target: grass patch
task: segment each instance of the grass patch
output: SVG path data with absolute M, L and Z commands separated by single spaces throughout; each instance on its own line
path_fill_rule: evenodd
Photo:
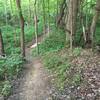
M 53 51 L 55 52 L 50 52 L 46 54 L 42 57 L 44 66 L 54 74 L 56 78 L 55 77 L 55 82 L 56 86 L 60 88 L 60 89 L 64 87 L 64 83 L 66 79 L 66 70 L 68 70 L 71 66 L 71 65 L 66 56 L 64 56 L 60 55 L 58 51 Z
M 6 96 L 10 95 L 11 91 L 11 85 L 9 81 L 4 81 L 3 84 L 1 91 L 1 94 L 5 96 Z
M 78 56 L 80 56 L 82 49 L 83 48 L 77 48 L 79 47 L 73 49 L 73 55 L 77 57 Z

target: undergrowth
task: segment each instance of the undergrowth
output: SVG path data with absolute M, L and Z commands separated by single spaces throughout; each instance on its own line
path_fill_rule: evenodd
M 68 44 L 64 41 L 66 41 L 65 38 L 66 40 L 65 35 L 65 33 L 61 31 L 59 31 L 55 30 L 58 32 L 53 31 L 52 34 L 51 34 L 45 39 L 44 40 L 39 46 L 39 52 L 42 58 L 44 66 L 51 72 L 55 75 L 54 76 L 55 79 L 53 83 L 60 89 L 63 89 L 65 84 L 66 84 L 67 81 L 69 81 L 69 84 L 77 85 L 80 84 L 80 73 L 73 73 L 73 75 L 71 79 L 68 77 L 67 72 L 69 72 L 72 67 L 71 62 L 71 60 L 72 58 L 80 56 L 82 50 L 83 49 L 78 47 L 73 49 L 73 52 L 69 52 L 71 51 L 67 48 L 65 48 L 69 46 L 65 46 Z M 37 48 L 33 49 L 33 55 L 36 56 L 37 56 L 36 53 L 36 49 Z M 69 54 L 72 53 L 72 55 Z
M 23 62 L 22 57 L 20 55 L 21 52 L 20 47 L 20 33 L 21 31 L 19 26 L 17 24 L 16 26 L 6 25 L 7 26 L 3 26 L 1 27 L 2 31 L 3 39 L 4 47 L 6 55 L 6 57 L 2 58 L 1 56 L 0 61 L 0 95 L 8 96 L 11 92 L 11 81 L 16 77 L 17 79 L 17 77 L 23 68 L 22 66 Z M 25 43 L 27 43 L 31 41 L 35 38 L 34 26 L 32 25 L 26 26 L 25 24 Z M 42 29 L 42 24 L 40 23 L 41 24 L 39 28 L 39 32 L 38 36 L 42 34 L 42 32 L 40 32 Z
M 56 87 L 62 90 L 66 84 L 67 85 L 69 86 L 72 85 L 76 86 L 79 85 L 81 82 L 81 76 L 80 72 L 74 73 L 75 72 L 70 73 L 68 73 L 72 70 L 73 66 L 71 63 L 72 59 L 76 58 L 76 57 L 80 56 L 81 52 L 79 47 L 79 49 L 77 48 L 76 47 L 74 51 L 73 49 L 73 55 L 70 55 L 70 51 L 65 48 L 62 49 L 62 50 L 50 52 L 44 53 L 46 54 L 42 56 L 43 63 L 46 68 L 54 74 L 55 79 L 53 83 L 54 83 Z M 66 51 L 66 55 L 65 53 Z
M 11 54 L 11 52 L 17 51 L 14 49 L 18 49 L 20 46 L 20 31 L 21 33 L 20 27 L 16 26 L 17 27 L 10 26 L 12 25 L 6 25 L 8 26 L 3 26 L 1 27 L 3 36 L 3 40 L 6 54 Z M 35 38 L 34 26 L 32 25 L 28 25 L 30 26 L 25 26 L 25 44 L 26 44 L 31 41 Z M 43 33 L 41 32 L 40 32 L 42 29 L 42 25 L 38 24 L 40 25 L 39 30 L 39 32 L 38 36 L 39 36 Z
M 20 55 L 18 54 L 10 54 L 12 55 L 5 57 L 7 58 L 1 59 L 0 60 L 0 94 L 6 96 L 8 96 L 10 94 L 11 90 L 11 84 L 10 83 L 12 79 L 16 76 L 16 78 L 22 69 L 22 65 L 23 61 Z
M 40 55 L 44 55 L 46 52 L 57 51 L 62 50 L 60 49 L 64 48 L 65 44 L 66 44 L 65 39 L 66 38 L 64 32 L 61 30 L 56 31 L 58 30 L 54 30 L 53 32 L 49 34 L 50 35 L 46 37 L 41 44 L 38 45 L 39 49 L 39 53 Z M 36 52 L 36 48 L 34 48 L 33 51 L 33 56 L 37 56 Z
M 64 83 L 66 79 L 66 70 L 67 70 L 71 67 L 70 63 L 67 58 L 68 57 L 57 54 L 60 52 L 56 51 L 58 52 L 51 52 L 47 53 L 42 57 L 44 66 L 49 70 L 54 73 L 54 74 L 56 78 L 54 79 L 56 79 L 55 82 L 56 86 L 60 88 L 63 88 L 64 87 Z

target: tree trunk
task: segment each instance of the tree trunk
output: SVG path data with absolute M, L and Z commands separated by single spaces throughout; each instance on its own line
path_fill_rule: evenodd
M 57 15 L 58 16 L 57 21 L 56 23 L 61 26 L 62 26 L 62 22 L 64 22 L 62 20 L 64 15 L 65 15 L 64 11 L 66 7 L 66 0 L 63 0 L 63 1 L 60 8 L 60 15 L 59 16 Z M 57 13 L 58 13 L 58 12 L 57 11 Z
M 34 17 L 35 29 L 35 36 L 37 48 L 37 54 L 39 54 L 38 39 L 38 24 L 37 11 L 37 5 L 36 7 L 37 3 L 36 0 L 35 0 L 34 9 Z
M 31 0 L 29 0 L 29 22 L 31 25 L 31 15 L 32 17 L 31 10 Z
M 50 0 L 48 0 L 48 35 L 50 32 Z
M 25 42 L 24 29 L 24 16 L 23 18 L 21 7 L 20 0 L 16 0 L 17 5 L 20 19 L 21 31 L 21 54 L 24 59 L 25 56 Z
M 67 30 L 66 36 L 67 40 L 69 38 L 67 37 L 69 34 L 70 40 L 70 47 L 72 51 L 73 41 L 74 38 L 72 37 L 75 35 L 76 31 L 77 18 L 78 12 L 78 10 L 79 6 L 78 8 L 79 4 L 79 0 L 69 0 L 68 5 L 68 13 L 67 11 L 68 15 L 66 15 L 66 20 L 67 18 L 66 25 L 66 32 Z
M 100 0 L 97 0 L 96 7 L 95 8 L 95 12 L 92 22 L 90 29 L 91 41 L 91 46 L 93 49 L 94 45 L 94 35 L 96 28 L 96 24 L 99 18 L 100 12 Z
M 2 55 L 3 56 L 5 52 L 4 51 L 4 47 L 2 34 L 1 29 L 0 30 L 0 55 Z
M 42 1 L 43 13 L 43 22 L 44 20 L 43 25 L 44 23 L 43 30 L 44 34 L 46 34 L 46 16 L 45 5 L 45 1 L 43 0 Z
M 10 0 L 10 4 L 11 10 L 11 15 L 13 15 L 13 7 L 12 0 Z
M 8 21 L 7 14 L 7 0 L 5 0 L 5 5 L 4 3 L 5 11 L 5 20 L 6 26 L 8 25 Z M 6 28 L 6 33 L 7 31 L 7 27 Z

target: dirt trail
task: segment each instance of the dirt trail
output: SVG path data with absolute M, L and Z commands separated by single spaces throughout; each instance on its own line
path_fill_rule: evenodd
M 7 99 L 9 100 L 52 100 L 49 94 L 50 92 L 50 84 L 48 76 L 49 76 L 47 72 L 43 67 L 43 66 L 39 57 L 35 58 L 33 58 L 31 52 L 32 54 L 32 49 L 28 48 L 27 47 L 26 52 L 27 63 L 24 65 L 25 69 L 23 72 L 23 73 L 20 78 L 20 80 L 19 78 L 16 82 L 15 80 L 15 85 L 13 90 L 13 94 Z

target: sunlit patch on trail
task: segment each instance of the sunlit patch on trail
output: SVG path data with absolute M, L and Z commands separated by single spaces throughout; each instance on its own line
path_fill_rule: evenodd
M 37 43 L 35 43 L 35 45 L 34 43 L 31 47 L 30 45 L 30 48 L 34 48 L 37 47 Z M 39 45 L 40 43 L 41 42 L 38 43 Z

